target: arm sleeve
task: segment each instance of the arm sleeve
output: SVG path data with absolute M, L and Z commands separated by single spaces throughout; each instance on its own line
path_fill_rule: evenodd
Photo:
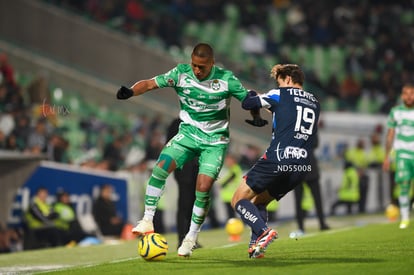
M 390 112 L 390 113 L 387 120 L 387 126 L 390 128 L 395 128 L 396 126 L 396 122 L 394 118 L 394 111 L 393 108 Z
M 177 85 L 178 77 L 178 73 L 179 69 L 177 65 L 176 67 L 167 72 L 167 73 L 156 76 L 153 78 L 159 88 L 171 87 L 175 87 Z
M 243 101 L 247 96 L 248 95 L 248 91 L 243 85 L 237 77 L 233 75 L 231 75 L 228 81 L 229 85 L 229 91 L 231 91 L 232 96 L 239 100 L 239 101 Z
M 259 96 L 253 95 L 252 95 L 249 93 L 246 98 L 242 101 L 242 108 L 246 110 L 251 110 L 258 109 L 262 107 Z

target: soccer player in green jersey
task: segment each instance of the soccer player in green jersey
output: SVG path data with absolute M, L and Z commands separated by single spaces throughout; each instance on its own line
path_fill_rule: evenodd
M 190 256 L 196 242 L 198 234 L 204 221 L 210 205 L 210 190 L 222 167 L 229 141 L 229 121 L 230 101 L 232 96 L 241 101 L 247 97 L 248 92 L 238 79 L 229 71 L 214 65 L 214 53 L 210 45 L 200 42 L 193 50 L 190 64 L 179 64 L 167 73 L 156 76 L 151 79 L 138 81 L 130 88 L 123 86 L 119 89 L 117 95 L 117 99 L 126 99 L 132 96 L 137 96 L 154 89 L 168 87 L 173 87 L 178 96 L 180 104 L 180 118 L 182 122 L 179 127 L 179 131 L 164 147 L 154 167 L 146 189 L 144 215 L 132 232 L 137 235 L 143 235 L 154 231 L 153 224 L 153 219 L 159 199 L 163 192 L 166 179 L 176 168 L 180 168 L 195 157 L 199 157 L 199 171 L 196 183 L 196 198 L 194 203 L 190 228 L 178 250 L 178 256 Z M 262 119 L 258 109 L 252 112 L 253 119 L 245 121 L 255 126 L 264 126 L 268 122 Z
M 387 133 L 386 146 L 386 156 L 383 165 L 383 169 L 388 171 L 390 167 L 390 153 L 392 148 L 394 147 L 396 154 L 396 166 L 395 181 L 400 187 L 399 201 L 401 221 L 400 226 L 401 229 L 406 229 L 409 225 L 410 200 L 409 197 L 410 183 L 414 178 L 414 84 L 407 84 L 403 86 L 401 96 L 402 104 L 392 108 L 389 115 L 387 124 L 389 128 Z

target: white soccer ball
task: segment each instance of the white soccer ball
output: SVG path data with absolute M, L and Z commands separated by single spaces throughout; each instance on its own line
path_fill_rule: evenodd
M 151 233 L 145 235 L 139 239 L 138 246 L 138 253 L 141 257 L 147 261 L 157 261 L 165 259 L 168 251 L 168 244 L 166 238 L 162 235 L 158 233 Z

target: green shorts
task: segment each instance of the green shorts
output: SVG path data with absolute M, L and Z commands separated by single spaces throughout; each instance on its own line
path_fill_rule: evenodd
M 177 168 L 182 168 L 183 165 L 195 157 L 199 157 L 199 174 L 203 174 L 216 179 L 223 165 L 225 156 L 228 148 L 228 138 L 221 135 L 209 135 L 190 125 L 184 125 L 182 124 L 179 131 L 166 145 L 163 149 L 160 155 L 161 159 L 163 155 L 167 155 L 170 157 L 176 162 Z
M 411 180 L 414 179 L 414 159 L 404 158 L 399 157 L 397 153 L 396 160 L 396 166 L 395 181 L 398 183 Z

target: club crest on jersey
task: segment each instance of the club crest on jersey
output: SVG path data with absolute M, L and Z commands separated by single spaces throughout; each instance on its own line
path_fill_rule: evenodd
M 168 86 L 173 87 L 175 84 L 174 80 L 171 78 L 170 78 L 167 80 Z
M 212 90 L 217 91 L 220 89 L 220 82 L 216 79 L 212 81 L 211 86 Z

